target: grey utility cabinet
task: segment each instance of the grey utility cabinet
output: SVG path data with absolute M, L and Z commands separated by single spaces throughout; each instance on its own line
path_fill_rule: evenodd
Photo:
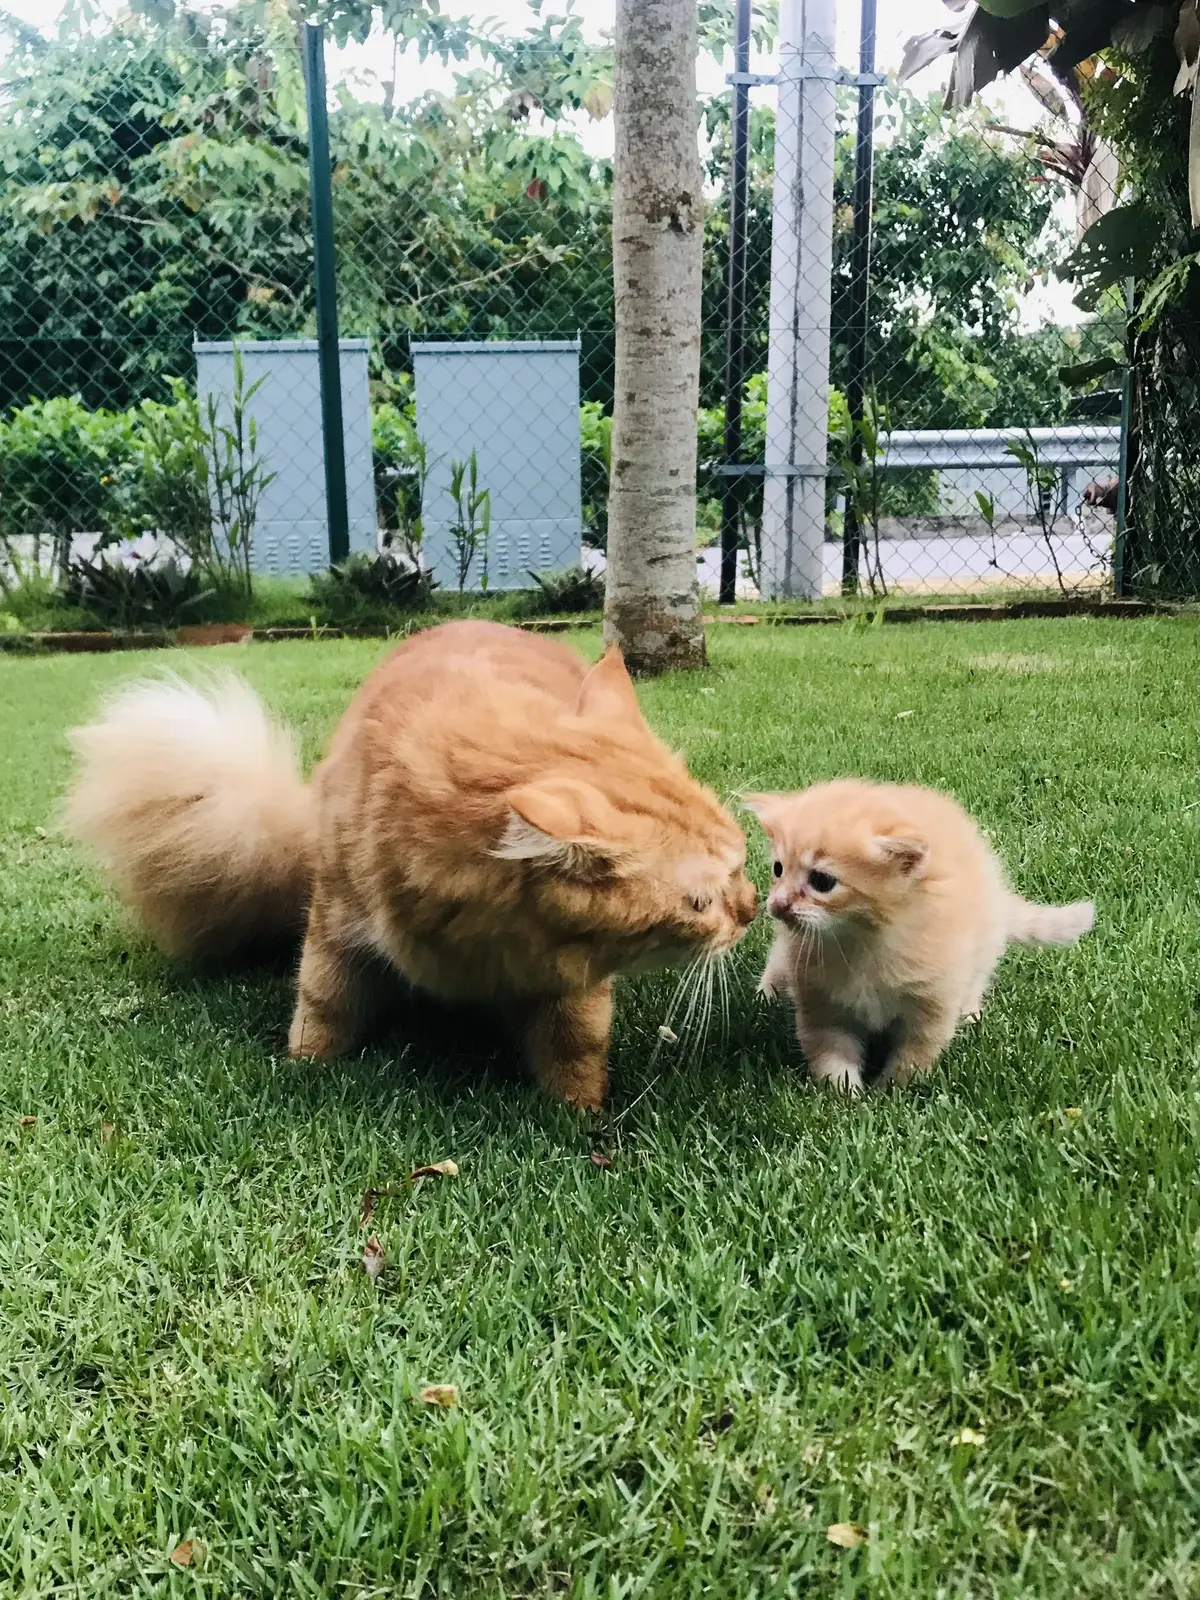
M 418 433 L 425 445 L 428 473 L 423 503 L 423 560 L 444 590 L 458 588 L 459 572 L 452 530 L 457 511 L 450 489 L 453 464 L 468 462 L 474 450 L 479 490 L 489 490 L 491 519 L 486 560 L 487 587 L 493 590 L 532 587 L 531 572 L 577 566 L 581 558 L 581 506 L 579 404 L 579 341 L 425 342 L 412 344 Z M 465 588 L 478 590 L 485 575 L 485 553 L 479 548 L 469 568 Z
M 269 341 L 236 341 L 242 356 L 245 386 L 264 380 L 247 407 L 257 426 L 258 457 L 274 477 L 261 497 L 251 552 L 254 572 L 265 574 L 310 574 L 328 566 L 329 556 L 317 341 L 284 339 Z M 372 552 L 377 548 L 377 519 L 372 459 L 368 380 L 368 339 L 346 339 L 339 341 L 350 550 Z M 208 395 L 217 396 L 218 418 L 229 424 L 234 382 L 233 342 L 194 342 L 198 392 L 202 408 Z

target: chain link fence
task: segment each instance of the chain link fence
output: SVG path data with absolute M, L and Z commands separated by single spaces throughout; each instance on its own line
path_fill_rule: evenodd
M 751 73 L 747 346 L 754 373 L 744 391 L 748 418 L 764 403 L 763 439 L 745 439 L 746 480 L 763 471 L 766 485 L 742 490 L 743 535 L 755 588 L 774 596 L 1074 597 L 1129 589 L 1121 573 L 1122 354 L 1128 317 L 1118 292 L 1082 310 L 1072 302 L 1072 258 L 1085 231 L 1119 198 L 1115 158 L 1086 128 L 1083 106 L 1042 70 L 1025 74 L 1023 126 L 982 105 L 948 115 L 939 93 L 921 95 L 876 72 L 875 7 L 866 1 L 858 72 L 836 68 L 833 7 L 789 8 L 798 31 L 781 41 L 775 81 L 764 85 Z M 819 361 L 806 324 L 815 310 L 829 325 L 829 363 Z M 793 245 L 779 227 L 791 205 L 801 213 Z M 798 518 L 780 514 L 780 498 L 799 503 L 806 493 L 811 504 Z M 824 503 L 811 503 L 813 474 L 824 477 Z M 767 303 L 790 270 L 794 289 Z
M 254 612 L 281 622 L 352 622 L 469 594 L 529 608 L 582 611 L 600 604 L 613 382 L 611 247 L 611 48 L 571 12 L 506 32 L 424 19 L 411 43 L 370 32 L 371 60 L 329 56 L 328 134 L 347 560 L 329 573 L 320 340 L 331 361 L 330 319 L 318 317 L 303 28 L 282 3 L 203 13 L 164 7 L 67 24 L 55 39 L 4 21 L 0 184 L 0 625 L 177 623 Z M 1061 86 L 1029 77 L 1030 122 L 1020 126 L 978 106 L 956 114 L 894 80 L 838 83 L 831 37 L 770 41 L 756 13 L 753 43 L 778 57 L 756 75 L 731 47 L 735 7 L 701 6 L 702 42 L 719 80 L 700 97 L 707 200 L 698 457 L 698 576 L 712 598 L 843 602 L 846 597 L 1195 594 L 1198 486 L 1185 448 L 1199 353 L 1187 315 L 1141 338 L 1127 316 L 1124 286 L 1105 288 L 1081 313 L 1070 300 L 1080 232 L 1112 201 L 1117 169 Z M 422 52 L 440 88 L 404 97 L 404 63 Z M 1128 496 L 1120 467 L 1129 432 Z

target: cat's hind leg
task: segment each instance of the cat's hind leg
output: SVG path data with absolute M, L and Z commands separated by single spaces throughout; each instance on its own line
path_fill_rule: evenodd
M 957 1030 L 959 1014 L 951 1009 L 923 1013 L 911 1020 L 890 1074 L 892 1082 L 902 1086 L 931 1070 L 941 1053 L 952 1040 Z

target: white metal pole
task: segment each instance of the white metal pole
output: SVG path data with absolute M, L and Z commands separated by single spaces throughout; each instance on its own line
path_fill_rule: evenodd
M 765 596 L 812 598 L 821 594 L 824 533 L 832 252 L 836 55 L 836 0 L 781 0 L 779 16 L 779 68 L 776 128 L 763 524 L 762 585 Z

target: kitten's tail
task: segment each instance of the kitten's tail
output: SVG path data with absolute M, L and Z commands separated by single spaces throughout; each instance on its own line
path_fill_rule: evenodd
M 1009 936 L 1011 940 L 1027 944 L 1066 945 L 1073 944 L 1093 927 L 1095 914 L 1094 902 L 1087 901 L 1061 906 L 1042 905 L 1024 900 L 1015 895 L 1010 898 L 1010 915 Z
M 65 806 L 66 828 L 95 854 L 157 943 L 171 955 L 219 962 L 297 942 L 303 931 L 312 878 L 314 823 L 310 792 L 301 779 L 293 736 L 272 718 L 244 681 L 229 674 L 200 688 L 175 677 L 129 684 L 110 701 L 99 720 L 70 734 L 80 764 Z

